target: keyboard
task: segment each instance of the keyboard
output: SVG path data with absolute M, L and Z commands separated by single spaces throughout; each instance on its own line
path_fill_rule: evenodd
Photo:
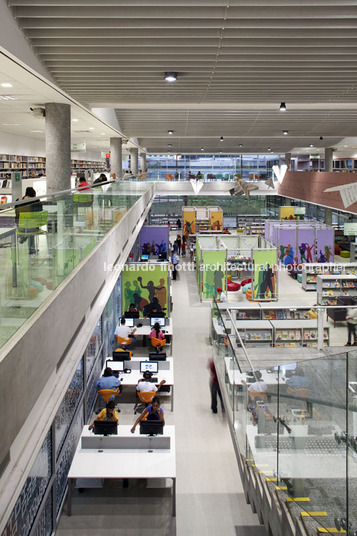
M 152 378 L 148 381 L 151 383 L 158 383 L 158 377 L 150 377 Z

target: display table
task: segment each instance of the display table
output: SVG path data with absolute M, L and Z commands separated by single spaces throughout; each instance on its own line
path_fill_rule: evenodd
M 88 479 L 89 484 L 91 479 L 132 479 L 143 478 L 160 479 L 169 478 L 173 479 L 172 496 L 172 515 L 175 516 L 176 480 L 175 427 L 167 424 L 164 428 L 164 435 L 151 437 L 147 436 L 140 436 L 138 426 L 133 435 L 130 431 L 131 425 L 118 425 L 118 436 L 96 436 L 85 426 L 75 453 L 68 476 L 68 504 L 67 515 L 71 515 L 72 495 L 76 479 Z

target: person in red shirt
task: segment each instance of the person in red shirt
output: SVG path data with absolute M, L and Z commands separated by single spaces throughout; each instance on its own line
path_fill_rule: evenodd
M 84 190 L 88 190 L 90 189 L 90 185 L 86 182 L 85 177 L 83 177 L 83 176 L 79 178 L 79 183 L 78 181 L 77 189 L 82 191 Z
M 213 359 L 210 359 L 209 362 L 208 367 L 210 371 L 210 380 L 211 402 L 211 409 L 213 413 L 217 414 L 217 394 L 220 400 L 223 414 L 225 411 L 223 400 L 219 384 L 215 367 Z

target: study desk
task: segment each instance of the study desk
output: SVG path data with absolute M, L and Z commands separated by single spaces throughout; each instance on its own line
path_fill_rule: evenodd
M 132 369 L 130 374 L 122 372 L 119 374 L 119 378 L 123 386 L 135 386 L 138 384 L 139 380 L 143 378 L 143 373 L 140 372 L 140 361 L 149 361 L 147 357 L 139 358 L 141 357 L 136 357 L 128 361 L 124 361 L 124 368 Z M 159 372 L 152 375 L 159 378 L 157 383 L 164 379 L 166 385 L 171 387 L 171 411 L 173 411 L 174 405 L 174 381 L 173 358 L 167 358 L 166 361 L 158 361 Z M 109 366 L 115 372 L 121 364 L 121 362 L 111 360 L 111 358 L 107 358 L 102 372 L 103 374 L 105 366 Z M 160 392 L 158 392 L 158 396 L 160 396 Z
M 147 338 L 151 332 L 153 328 L 150 324 L 150 319 L 145 319 L 141 318 L 139 319 L 135 319 L 134 324 L 135 331 L 134 336 L 135 338 L 142 337 L 143 343 L 144 348 L 147 343 Z M 171 347 L 171 355 L 172 353 L 172 345 L 173 337 L 172 339 L 173 331 L 173 324 L 171 318 L 166 318 L 166 325 L 162 329 L 164 336 L 169 335 L 171 338 L 171 346 L 169 342 L 166 346 Z M 137 327 L 138 322 L 142 324 L 142 327 Z M 155 351 L 154 347 L 152 351 Z
M 171 478 L 173 482 L 172 503 L 172 515 L 176 516 L 176 464 L 175 441 L 175 427 L 171 425 L 165 425 L 163 436 L 141 436 L 137 427 L 133 435 L 130 431 L 131 425 L 118 425 L 118 436 L 96 436 L 89 430 L 87 424 L 83 429 L 68 475 L 68 504 L 67 515 L 71 516 L 72 496 L 76 479 L 88 479 L 88 483 L 92 479 L 158 479 Z

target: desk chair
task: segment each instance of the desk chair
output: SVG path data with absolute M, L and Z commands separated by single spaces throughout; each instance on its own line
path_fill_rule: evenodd
M 263 401 L 265 401 L 267 396 L 267 394 L 266 392 L 258 391 L 248 391 L 248 396 L 253 402 L 257 402 L 258 400 Z
M 145 411 L 144 410 L 149 404 L 152 400 L 157 394 L 155 391 L 143 392 L 138 392 L 137 390 L 137 396 L 139 399 L 141 403 L 137 402 L 134 407 L 134 414 L 141 412 Z
M 150 337 L 152 346 L 156 349 L 156 353 L 160 353 L 158 352 L 163 350 L 162 349 L 166 343 L 166 339 L 161 340 L 157 338 L 153 337 Z
M 119 388 L 118 386 L 116 390 L 109 389 L 105 389 L 97 390 L 97 393 L 99 397 L 99 401 L 101 397 L 105 402 L 106 403 L 110 400 L 113 395 L 115 399 L 115 397 L 119 394 Z M 96 413 L 98 413 L 104 408 L 102 407 L 98 408 L 97 407 Z
M 120 348 L 125 350 L 127 347 L 127 346 L 131 345 L 132 341 L 132 338 L 129 338 L 127 339 L 117 335 L 115 335 L 116 338 Z

